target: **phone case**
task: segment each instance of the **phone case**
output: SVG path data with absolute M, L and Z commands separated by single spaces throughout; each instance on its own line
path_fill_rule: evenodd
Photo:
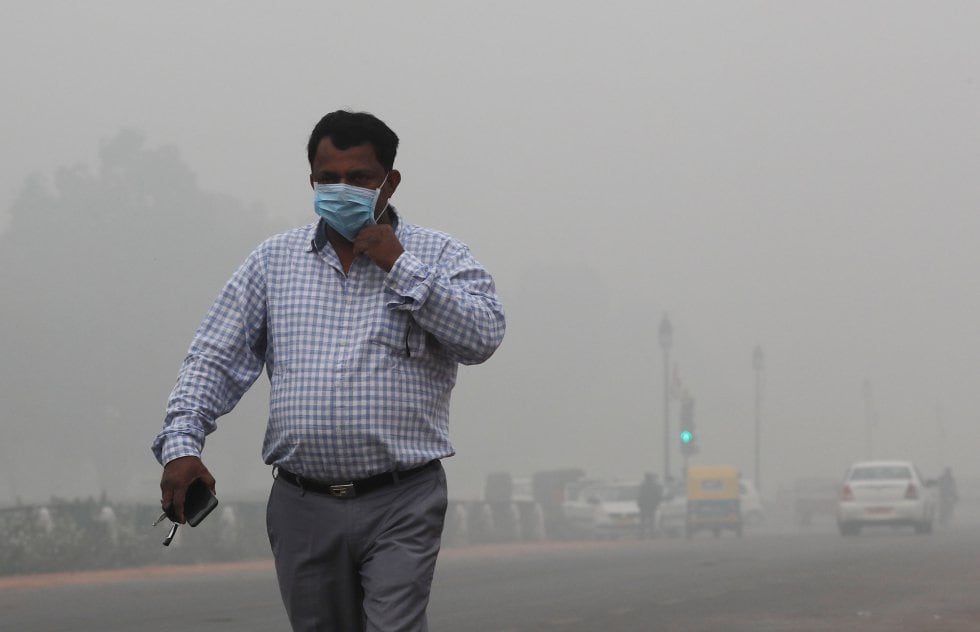
M 201 479 L 196 479 L 188 489 L 184 505 L 184 513 L 187 523 L 192 527 L 196 526 L 207 517 L 208 514 L 217 506 L 218 502 L 216 497 Z

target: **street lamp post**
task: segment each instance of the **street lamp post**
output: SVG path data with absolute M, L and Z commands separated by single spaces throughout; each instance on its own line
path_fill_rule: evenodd
M 864 401 L 865 415 L 865 458 L 869 459 L 873 459 L 873 442 L 874 408 L 874 404 L 872 384 L 869 378 L 865 378 L 863 382 L 863 387 L 862 389 Z
M 663 355 L 663 470 L 665 483 L 670 475 L 670 454 L 669 393 L 669 354 L 672 344 L 673 328 L 665 312 L 659 327 L 659 340 Z
M 764 368 L 764 357 L 762 349 L 760 345 L 756 345 L 753 354 L 753 368 L 755 372 L 755 448 L 754 461 L 755 459 L 754 475 L 756 488 L 761 490 L 762 486 L 760 471 L 761 416 L 761 375 Z

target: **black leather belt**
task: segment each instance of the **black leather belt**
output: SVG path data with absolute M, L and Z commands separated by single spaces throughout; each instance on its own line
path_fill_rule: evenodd
M 384 487 L 397 483 L 438 465 L 440 460 L 433 460 L 421 466 L 406 470 L 383 473 L 363 479 L 336 483 L 329 483 L 306 478 L 299 476 L 281 468 L 276 468 L 274 476 L 304 490 L 340 498 L 351 498 Z

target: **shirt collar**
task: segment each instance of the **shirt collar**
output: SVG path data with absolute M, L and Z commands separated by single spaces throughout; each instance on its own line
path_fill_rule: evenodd
M 314 230 L 314 235 L 311 241 L 311 246 L 309 252 L 320 252 L 329 242 L 327 236 L 327 225 L 324 219 L 320 218 Z M 390 215 L 393 227 L 397 233 L 399 226 L 400 220 L 394 205 L 389 205 L 387 213 Z

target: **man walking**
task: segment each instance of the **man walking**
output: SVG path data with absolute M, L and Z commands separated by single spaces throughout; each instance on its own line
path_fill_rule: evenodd
M 216 482 L 200 459 L 206 435 L 216 429 L 216 419 L 231 410 L 264 369 L 270 377 L 272 397 L 262 456 L 277 475 L 268 502 L 267 525 L 283 601 L 294 631 L 427 630 L 426 610 L 447 504 L 446 479 L 439 460 L 455 453 L 448 437 L 448 409 L 458 365 L 480 363 L 489 358 L 502 341 L 506 321 L 491 276 L 471 255 L 466 245 L 443 233 L 407 223 L 389 202 L 402 178 L 393 165 L 399 139 L 389 127 L 371 114 L 336 111 L 322 118 L 312 132 L 307 148 L 314 209 L 320 221 L 268 239 L 247 258 L 222 290 L 195 335 L 168 403 L 165 423 L 152 448 L 163 467 L 162 503 L 176 520 L 184 522 L 183 502 L 189 484 L 200 478 L 213 490 Z
M 663 498 L 663 489 L 657 478 L 656 474 L 646 473 L 639 489 L 638 504 L 640 511 L 640 526 L 638 535 L 640 539 L 653 537 L 656 529 L 655 520 L 656 511 Z

